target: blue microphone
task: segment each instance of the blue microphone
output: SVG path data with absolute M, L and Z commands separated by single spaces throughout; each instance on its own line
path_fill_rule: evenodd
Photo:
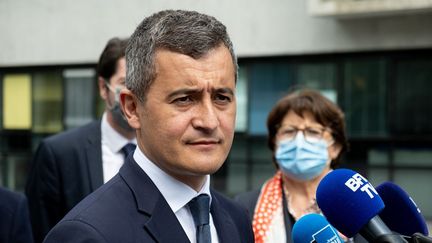
M 301 217 L 293 226 L 292 231 L 292 235 L 293 243 L 309 243 L 313 242 L 320 243 L 342 243 L 344 242 L 339 236 L 336 229 L 332 226 L 329 223 L 322 215 L 316 214 L 308 214 Z
M 348 169 L 336 169 L 325 176 L 321 181 L 317 188 L 316 197 L 318 205 L 329 222 L 344 235 L 350 238 L 359 233 L 369 242 L 406 242 L 402 237 L 393 233 L 385 224 L 378 215 L 385 207 L 384 203 L 373 186 L 368 181 L 368 180 L 356 172 Z
M 412 199 L 402 188 L 395 184 L 390 182 L 385 182 L 377 186 L 376 190 L 386 205 L 382 212 L 379 214 L 381 218 L 391 230 L 400 234 L 408 236 L 414 235 L 416 233 L 420 233 L 427 236 L 428 234 L 428 229 L 425 220 L 421 214 L 420 210 Z

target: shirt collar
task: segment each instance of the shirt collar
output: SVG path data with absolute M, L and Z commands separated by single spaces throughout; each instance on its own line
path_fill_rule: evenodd
M 120 151 L 127 143 L 131 143 L 136 144 L 136 138 L 129 140 L 116 131 L 108 122 L 106 112 L 104 112 L 101 122 L 102 140 L 105 145 L 108 146 L 109 149 L 115 153 Z
M 210 192 L 210 177 L 208 174 L 206 177 L 205 183 L 199 192 L 197 192 L 193 189 L 187 185 L 171 176 L 161 169 L 147 158 L 137 146 L 137 148 L 134 153 L 134 158 L 137 163 L 145 172 L 150 178 L 159 190 L 167 202 L 174 213 L 175 213 L 183 207 L 193 198 L 201 194 L 206 194 L 210 196 L 210 205 L 212 200 Z

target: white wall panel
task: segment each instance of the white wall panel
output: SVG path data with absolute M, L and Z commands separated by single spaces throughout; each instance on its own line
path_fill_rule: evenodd
M 0 0 L 0 66 L 95 63 L 106 41 L 113 36 L 129 36 L 145 16 L 162 9 L 182 9 L 197 10 L 214 16 L 226 24 L 239 56 L 260 56 L 374 50 L 400 49 L 432 47 L 432 31 L 430 31 L 432 17 L 431 13 L 355 19 L 340 19 L 313 17 L 308 14 L 307 1 L 303 0 L 169 0 L 76 0 L 72 1 L 60 0 Z

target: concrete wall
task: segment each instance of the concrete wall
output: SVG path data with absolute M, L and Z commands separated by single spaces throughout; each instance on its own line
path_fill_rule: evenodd
M 106 41 L 113 36 L 129 36 L 143 18 L 158 10 L 167 9 L 182 9 L 197 10 L 214 16 L 226 24 L 239 57 L 282 55 L 314 53 L 326 53 L 352 51 L 418 48 L 432 47 L 432 13 L 350 19 L 342 19 L 313 17 L 308 14 L 306 0 L 163 0 L 76 0 L 72 1 L 60 0 L 0 0 L 0 67 L 32 65 L 95 63 Z

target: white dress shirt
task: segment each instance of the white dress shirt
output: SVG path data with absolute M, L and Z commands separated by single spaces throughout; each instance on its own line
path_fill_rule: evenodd
M 101 124 L 101 133 L 102 155 L 103 179 L 105 183 L 118 173 L 119 169 L 123 165 L 125 157 L 121 149 L 128 143 L 132 143 L 136 144 L 136 138 L 129 140 L 123 136 L 111 127 L 107 120 L 107 116 L 105 111 L 102 117 Z
M 196 229 L 191 212 L 187 204 L 192 199 L 200 194 L 206 194 L 210 196 L 210 204 L 212 200 L 210 192 L 210 176 L 207 175 L 205 183 L 200 191 L 196 192 L 194 189 L 172 177 L 162 170 L 147 158 L 137 146 L 133 156 L 136 162 L 145 172 L 150 178 L 159 190 L 167 202 L 177 218 L 185 232 L 191 242 L 196 242 Z M 215 226 L 213 220 L 211 213 L 209 220 L 211 233 L 212 243 L 217 243 L 219 242 Z

